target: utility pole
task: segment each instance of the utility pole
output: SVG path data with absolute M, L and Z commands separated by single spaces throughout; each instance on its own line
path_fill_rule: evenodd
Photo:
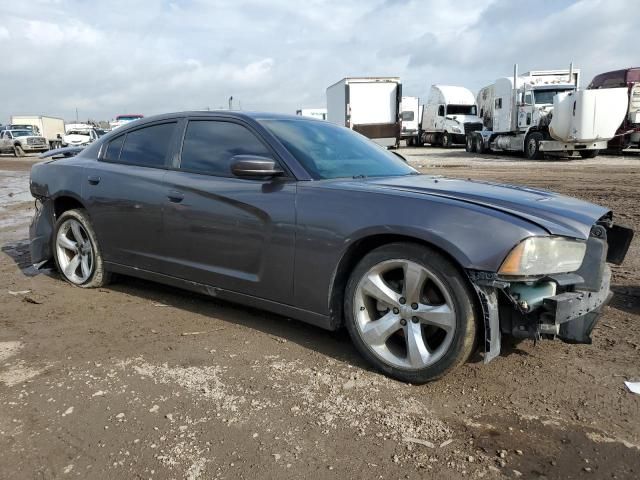
M 78 123 L 78 119 L 79 117 L 78 113 L 78 109 L 76 106 L 76 123 Z
M 233 96 L 230 96 L 228 101 L 229 105 L 229 110 L 233 110 L 232 109 Z

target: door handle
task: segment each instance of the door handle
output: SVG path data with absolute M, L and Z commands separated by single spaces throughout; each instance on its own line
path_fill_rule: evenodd
M 89 177 L 88 175 L 88 180 L 89 184 L 94 185 L 98 185 L 101 179 L 100 176 L 94 175 L 90 175 Z
M 172 190 L 170 190 L 167 196 L 170 201 L 174 203 L 179 203 L 184 199 L 184 195 L 182 192 Z

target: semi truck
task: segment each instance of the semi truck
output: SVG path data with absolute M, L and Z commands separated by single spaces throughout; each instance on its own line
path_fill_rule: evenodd
M 450 147 L 454 144 L 465 144 L 466 134 L 482 129 L 483 125 L 477 114 L 476 99 L 471 91 L 461 86 L 441 85 L 431 85 L 430 93 L 426 104 L 425 104 L 421 127 L 421 144 L 429 144 L 435 146 Z
M 302 108 L 297 110 L 296 111 L 296 115 L 301 116 L 319 119 L 322 120 L 327 120 L 327 112 L 326 108 Z
M 326 89 L 327 113 L 327 120 L 335 124 L 349 128 L 371 139 L 382 146 L 389 147 L 399 147 L 401 129 L 400 122 L 400 107 L 402 96 L 402 87 L 399 77 L 346 77 Z
M 20 115 L 11 117 L 11 125 L 32 125 L 37 131 L 33 131 L 38 135 L 45 138 L 50 149 L 61 148 L 63 140 L 62 139 L 65 134 L 65 127 L 64 120 L 60 118 L 45 116 L 36 116 Z
M 412 96 L 403 96 L 401 102 L 401 139 L 405 141 L 407 146 L 414 146 L 418 144 L 420 133 L 420 126 L 422 118 L 423 106 L 420 102 L 418 97 Z
M 528 159 L 541 159 L 545 154 L 571 156 L 577 152 L 582 158 L 594 158 L 601 149 L 606 148 L 608 140 L 613 138 L 626 113 L 628 100 L 626 88 L 617 88 L 598 90 L 578 90 L 580 73 L 578 69 L 531 71 L 520 76 L 515 64 L 513 76 L 500 78 L 490 85 L 480 90 L 477 96 L 477 102 L 484 129 L 466 134 L 466 151 L 484 153 L 490 151 L 524 152 Z
M 592 90 L 614 88 L 626 88 L 628 92 L 628 108 L 627 113 L 622 123 L 619 127 L 614 138 L 608 141 L 608 150 L 620 151 L 628 147 L 640 148 L 640 67 L 636 67 L 613 71 L 600 74 L 593 78 L 587 88 Z

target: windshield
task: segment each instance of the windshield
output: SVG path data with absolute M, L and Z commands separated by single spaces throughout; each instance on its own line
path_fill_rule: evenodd
M 130 116 L 120 116 L 116 117 L 116 121 L 133 121 L 144 117 L 136 115 L 132 115 Z
M 260 122 L 280 141 L 314 179 L 323 179 L 368 176 L 400 176 L 418 173 L 398 157 L 364 137 L 344 127 L 340 127 L 327 122 L 295 120 L 261 120 Z
M 456 105 L 448 104 L 447 107 L 447 115 L 452 115 L 456 114 L 461 115 L 477 115 L 477 109 L 475 105 Z
M 574 90 L 573 88 L 553 89 L 538 90 L 534 90 L 533 94 L 534 96 L 534 102 L 536 105 L 553 104 L 553 97 L 560 93 L 566 92 L 570 92 Z
M 17 137 L 32 136 L 33 134 L 33 132 L 32 131 L 24 130 L 12 130 L 11 132 L 13 136 L 13 137 Z

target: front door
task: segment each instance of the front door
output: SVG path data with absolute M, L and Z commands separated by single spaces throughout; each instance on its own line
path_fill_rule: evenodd
M 246 125 L 226 120 L 191 119 L 187 124 L 177 170 L 166 172 L 167 197 L 164 213 L 164 228 L 166 235 L 167 274 L 237 292 L 286 303 L 291 302 L 293 265 L 295 241 L 295 204 L 296 184 L 294 179 L 277 177 L 272 179 L 242 179 L 233 176 L 230 169 L 231 158 L 236 155 L 256 155 L 275 158 L 274 154 L 265 142 Z
M 162 208 L 166 199 L 166 190 L 164 183 L 167 162 L 173 149 L 178 128 L 175 120 L 140 128 L 116 137 L 103 147 L 102 157 L 92 166 L 86 167 L 83 194 L 88 202 L 87 207 L 106 261 L 151 271 L 161 271 L 163 260 L 160 254 L 163 240 L 162 223 Z

